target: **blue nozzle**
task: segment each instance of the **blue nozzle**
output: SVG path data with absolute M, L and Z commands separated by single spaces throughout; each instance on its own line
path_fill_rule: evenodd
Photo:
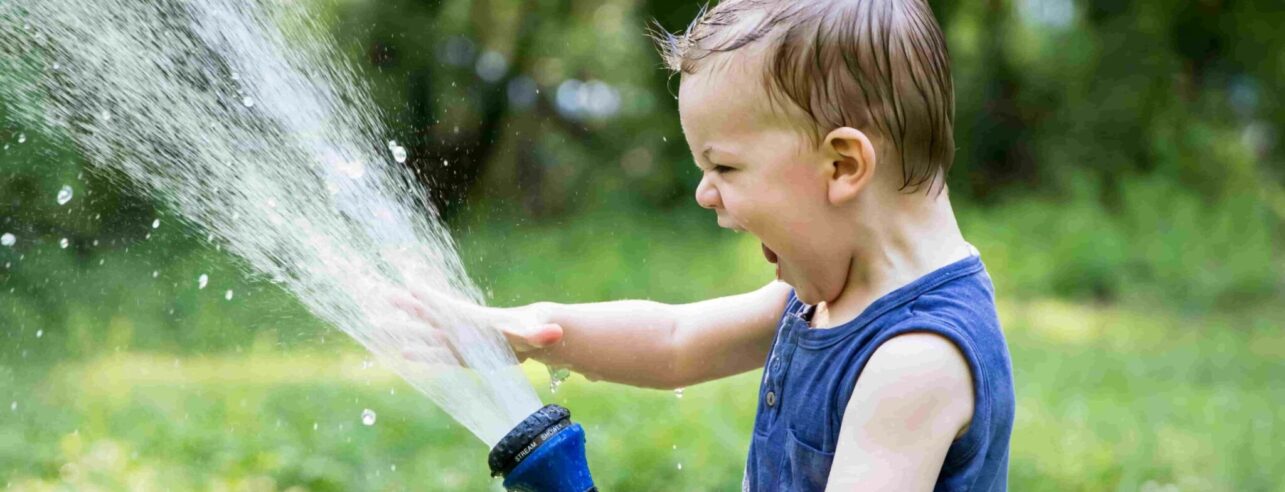
M 507 490 L 526 492 L 584 492 L 597 490 L 592 481 L 585 456 L 585 435 L 581 425 L 573 423 L 559 432 L 541 445 L 511 471 L 506 476 L 503 485 Z
M 522 492 L 596 492 L 585 458 L 585 436 L 583 427 L 570 421 L 570 412 L 564 408 L 556 405 L 547 405 L 527 418 L 507 434 L 490 453 L 489 462 L 493 476 L 504 476 L 503 486 L 508 490 Z

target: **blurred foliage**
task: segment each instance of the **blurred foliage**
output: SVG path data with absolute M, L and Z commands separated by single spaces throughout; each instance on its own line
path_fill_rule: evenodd
M 1020 402 L 1012 465 L 1014 490 L 1165 490 L 1269 490 L 1281 483 L 1282 394 L 1285 260 L 1280 248 L 1285 207 L 1285 99 L 1285 13 L 1276 0 L 1203 0 L 1182 5 L 1150 0 L 933 0 L 951 47 L 956 82 L 958 158 L 949 180 L 964 233 L 983 253 L 997 285 L 1014 358 Z M 471 490 L 487 487 L 480 445 L 431 405 L 382 371 L 353 372 L 355 345 L 315 320 L 279 287 L 247 275 L 239 264 L 156 202 L 116 177 L 90 171 L 67 137 L 24 128 L 13 116 L 24 101 L 0 101 L 0 232 L 15 235 L 15 245 L 0 248 L 0 395 L 0 441 L 0 481 L 18 490 L 195 488 L 229 490 Z M 309 0 L 346 54 L 366 75 L 390 127 L 451 222 L 469 270 L 496 304 L 645 297 L 677 303 L 751 289 L 771 277 L 752 237 L 720 231 L 690 197 L 698 177 L 680 132 L 673 95 L 677 87 L 644 36 L 649 20 L 680 31 L 700 8 L 699 2 L 626 0 Z M 681 401 L 666 393 L 573 383 L 545 400 L 566 402 L 590 428 L 591 461 L 606 490 L 736 488 L 748 439 L 755 375 L 698 387 Z M 364 407 L 380 410 L 378 425 L 364 429 L 358 415 Z M 63 185 L 75 191 L 67 206 L 54 200 Z
M 1231 193 L 1279 193 L 1283 150 L 1277 143 L 1285 108 L 1275 95 L 1285 89 L 1285 64 L 1278 56 L 1285 42 L 1271 27 L 1285 22 L 1285 15 L 1270 0 L 1208 1 L 1176 9 L 1162 2 L 1074 2 L 1070 0 L 991 0 L 983 2 L 941 2 L 936 9 L 950 40 L 957 82 L 959 162 L 952 180 L 957 194 L 996 201 L 1015 192 L 1064 193 L 1080 175 L 1102 183 L 1103 200 L 1117 199 L 1124 180 L 1158 173 L 1213 200 Z M 676 80 L 663 71 L 643 32 L 650 18 L 671 30 L 682 30 L 700 5 L 689 1 L 496 1 L 373 2 L 352 0 L 333 4 L 338 39 L 359 49 L 362 60 L 377 69 L 381 99 L 404 129 L 427 139 L 417 165 L 433 172 L 460 173 L 446 201 L 480 191 L 504 197 L 521 196 L 528 214 L 597 207 L 600 200 L 578 200 L 567 191 L 611 186 L 613 198 L 664 207 L 683 202 L 698 176 L 681 164 L 690 162 L 675 119 Z M 581 83 L 599 81 L 619 98 L 615 111 L 591 111 L 596 96 Z M 481 145 L 484 153 L 441 167 L 443 148 L 472 152 Z M 540 95 L 529 102 L 521 88 L 533 81 Z M 488 74 L 488 60 L 502 60 L 502 75 Z
M 1032 264 L 1015 272 L 1018 291 L 1109 301 L 1138 292 L 1200 309 L 1278 295 L 1285 269 L 1275 251 L 1285 213 L 1285 146 L 1278 143 L 1285 120 L 1285 104 L 1275 95 L 1285 92 L 1285 38 L 1272 27 L 1285 24 L 1285 13 L 1266 0 L 1211 0 L 1177 8 L 1151 1 L 991 0 L 933 3 L 952 50 L 957 87 L 958 158 L 949 181 L 966 229 L 985 230 L 976 241 L 994 243 L 995 254 L 1024 255 Z M 367 76 L 395 138 L 410 148 L 411 161 L 452 224 L 515 221 L 562 224 L 587 214 L 634 213 L 673 216 L 693 213 L 691 193 L 698 179 L 676 118 L 676 79 L 664 71 L 644 32 L 653 19 L 668 30 L 681 30 L 701 7 L 696 2 L 623 0 L 311 0 L 309 5 L 332 30 L 337 44 Z M 165 209 L 110 176 L 83 172 L 83 159 L 63 135 L 43 135 L 8 117 L 22 101 L 0 101 L 0 176 L 0 227 L 21 239 L 4 254 L 0 280 L 43 316 L 66 316 L 61 285 L 48 276 L 58 255 L 74 254 L 68 265 L 86 266 L 131 248 L 144 248 L 148 224 Z M 194 255 L 200 240 L 178 238 L 155 250 Z M 68 183 L 77 191 L 73 206 L 59 207 L 52 198 Z M 62 237 L 71 241 L 67 252 L 56 249 Z

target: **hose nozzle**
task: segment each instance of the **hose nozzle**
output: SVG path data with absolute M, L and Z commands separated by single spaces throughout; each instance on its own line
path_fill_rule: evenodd
M 570 420 L 570 411 L 563 407 L 550 404 L 531 414 L 501 439 L 489 454 L 488 461 L 492 476 L 504 477 L 503 485 L 507 490 L 525 492 L 596 492 L 585 458 L 585 435 L 582 427 Z

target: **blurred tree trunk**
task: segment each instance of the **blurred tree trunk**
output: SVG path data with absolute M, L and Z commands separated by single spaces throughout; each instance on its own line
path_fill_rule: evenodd
M 522 200 L 523 209 L 531 216 L 538 218 L 543 216 L 547 209 L 544 197 L 544 186 L 545 180 L 544 165 L 536 141 L 536 135 L 547 130 L 542 129 L 539 121 L 532 118 L 522 118 L 515 123 L 519 130 L 515 135 L 516 141 L 516 150 L 515 161 L 517 186 Z
M 1014 184 L 1035 185 L 1038 178 L 1031 145 L 1032 135 L 1018 100 L 1021 89 L 1021 80 L 1006 53 L 1007 37 L 1013 17 L 1011 6 L 1007 0 L 987 0 L 984 7 L 980 64 L 989 69 L 982 83 L 984 100 L 970 139 L 973 150 L 971 161 L 974 168 L 968 173 L 972 195 L 984 200 L 993 192 Z
M 1225 1 L 1217 0 L 1197 2 L 1178 10 L 1170 28 L 1170 41 L 1173 48 L 1184 64 L 1183 84 L 1179 94 L 1189 101 L 1194 101 L 1202 91 L 1206 90 L 1209 77 L 1224 61 L 1227 33 L 1221 28 L 1226 19 Z
M 415 137 L 407 144 L 410 155 L 408 163 L 430 191 L 433 202 L 442 216 L 449 217 L 465 201 L 494 152 L 509 113 L 509 102 L 506 89 L 510 81 L 530 68 L 530 53 L 540 13 L 536 0 L 524 1 L 518 20 L 516 41 L 504 75 L 495 82 L 479 82 L 473 88 L 478 103 L 476 124 L 469 128 L 438 128 L 441 119 L 440 109 L 433 99 L 437 96 L 431 64 L 424 65 L 410 74 L 408 80 L 411 124 Z M 469 39 L 480 40 L 479 24 L 488 24 L 488 19 L 470 23 Z M 485 1 L 473 5 L 474 12 L 487 11 Z M 435 18 L 440 2 L 428 2 Z

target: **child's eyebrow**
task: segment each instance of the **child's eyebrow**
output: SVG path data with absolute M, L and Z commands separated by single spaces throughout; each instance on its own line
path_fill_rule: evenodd
M 717 152 L 717 153 L 732 157 L 733 159 L 737 158 L 736 154 L 732 152 L 721 149 L 716 147 L 712 144 L 707 144 L 702 152 L 702 156 L 707 162 L 712 160 L 710 156 L 711 152 Z

